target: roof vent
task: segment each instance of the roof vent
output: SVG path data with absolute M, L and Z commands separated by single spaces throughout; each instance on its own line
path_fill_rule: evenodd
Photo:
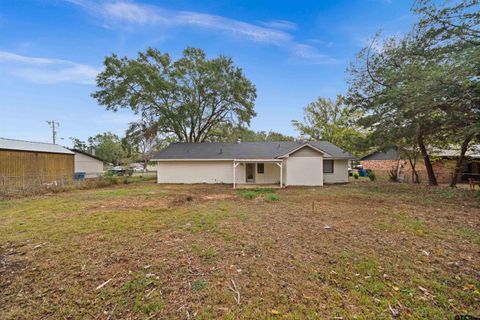
M 222 154 L 223 153 L 223 149 L 221 147 L 220 149 L 220 154 Z

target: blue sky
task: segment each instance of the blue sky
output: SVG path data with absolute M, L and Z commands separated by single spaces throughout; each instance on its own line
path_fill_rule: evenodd
M 61 144 L 69 145 L 69 136 L 84 139 L 98 133 L 110 131 L 121 135 L 135 116 L 127 110 L 114 113 L 98 105 L 89 95 L 95 90 L 94 77 L 101 70 L 104 57 L 113 53 L 131 57 L 151 46 L 178 58 L 185 46 L 201 47 L 211 58 L 220 54 L 231 56 L 257 87 L 256 116 L 251 127 L 256 130 L 272 130 L 297 136 L 289 121 L 302 118 L 302 107 L 320 96 L 333 97 L 346 91 L 346 67 L 377 30 L 382 29 L 385 36 L 405 33 L 416 19 L 410 14 L 411 1 L 396 0 L 236 1 L 203 1 L 195 0 L 159 1 L 135 0 L 2 0 L 0 6 L 0 137 L 49 142 L 52 136 L 45 120 L 54 119 L 61 123 L 58 132 Z

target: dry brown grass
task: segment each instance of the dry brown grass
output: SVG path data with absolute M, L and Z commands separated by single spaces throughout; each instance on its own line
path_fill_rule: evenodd
M 116 186 L 99 190 L 87 190 L 35 198 L 0 202 L 0 319 L 60 318 L 133 319 L 193 318 L 198 319 L 224 318 L 265 319 L 273 318 L 302 319 L 332 318 L 391 319 L 390 307 L 398 311 L 402 319 L 449 318 L 456 314 L 480 315 L 479 302 L 480 199 L 478 193 L 397 184 L 361 182 L 347 185 L 316 188 L 292 188 L 274 191 L 280 200 L 270 201 L 262 195 L 249 200 L 227 186 L 183 186 L 177 185 L 161 186 L 150 183 Z M 231 290 L 233 279 L 240 294 L 240 304 L 236 302 L 237 293 Z M 110 279 L 99 291 L 95 288 Z

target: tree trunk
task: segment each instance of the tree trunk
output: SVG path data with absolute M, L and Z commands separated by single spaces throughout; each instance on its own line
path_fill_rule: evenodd
M 400 159 L 397 161 L 396 170 L 396 179 L 397 181 L 395 182 L 403 182 L 400 179 L 400 172 L 401 168 L 400 163 L 401 160 Z
M 412 171 L 411 175 L 412 181 L 412 183 L 414 183 L 418 184 L 419 182 L 419 176 L 417 171 L 416 170 L 416 163 L 417 159 L 413 159 L 410 157 L 409 156 L 409 161 Z
M 464 161 L 466 152 L 470 143 L 474 136 L 474 134 L 470 134 L 472 135 L 467 136 L 465 140 L 463 142 L 461 146 L 461 150 L 460 155 L 456 163 L 455 169 L 454 170 L 452 179 L 450 185 L 452 188 L 456 187 L 457 181 L 457 177 L 460 172 L 462 166 Z
M 429 183 L 429 185 L 433 186 L 437 186 L 438 185 L 429 156 L 425 146 L 424 139 L 422 134 L 418 134 L 418 144 L 422 154 L 427 172 Z

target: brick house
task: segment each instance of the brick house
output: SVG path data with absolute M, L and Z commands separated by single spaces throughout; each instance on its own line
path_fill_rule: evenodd
M 372 169 L 378 177 L 387 179 L 391 170 L 399 170 L 399 178 L 403 181 L 408 182 L 412 182 L 412 170 L 409 161 L 400 155 L 398 151 L 394 148 L 390 148 L 383 151 L 374 152 L 360 159 L 360 162 L 364 169 Z M 438 183 L 450 183 L 459 154 L 459 150 L 451 149 L 446 150 L 435 150 L 431 156 L 432 164 Z M 467 181 L 469 177 L 473 177 L 480 178 L 480 145 L 474 145 L 467 151 L 465 163 L 461 170 L 461 174 L 458 178 L 460 182 Z M 416 169 L 419 174 L 421 183 L 427 181 L 427 174 L 423 159 L 417 159 Z

